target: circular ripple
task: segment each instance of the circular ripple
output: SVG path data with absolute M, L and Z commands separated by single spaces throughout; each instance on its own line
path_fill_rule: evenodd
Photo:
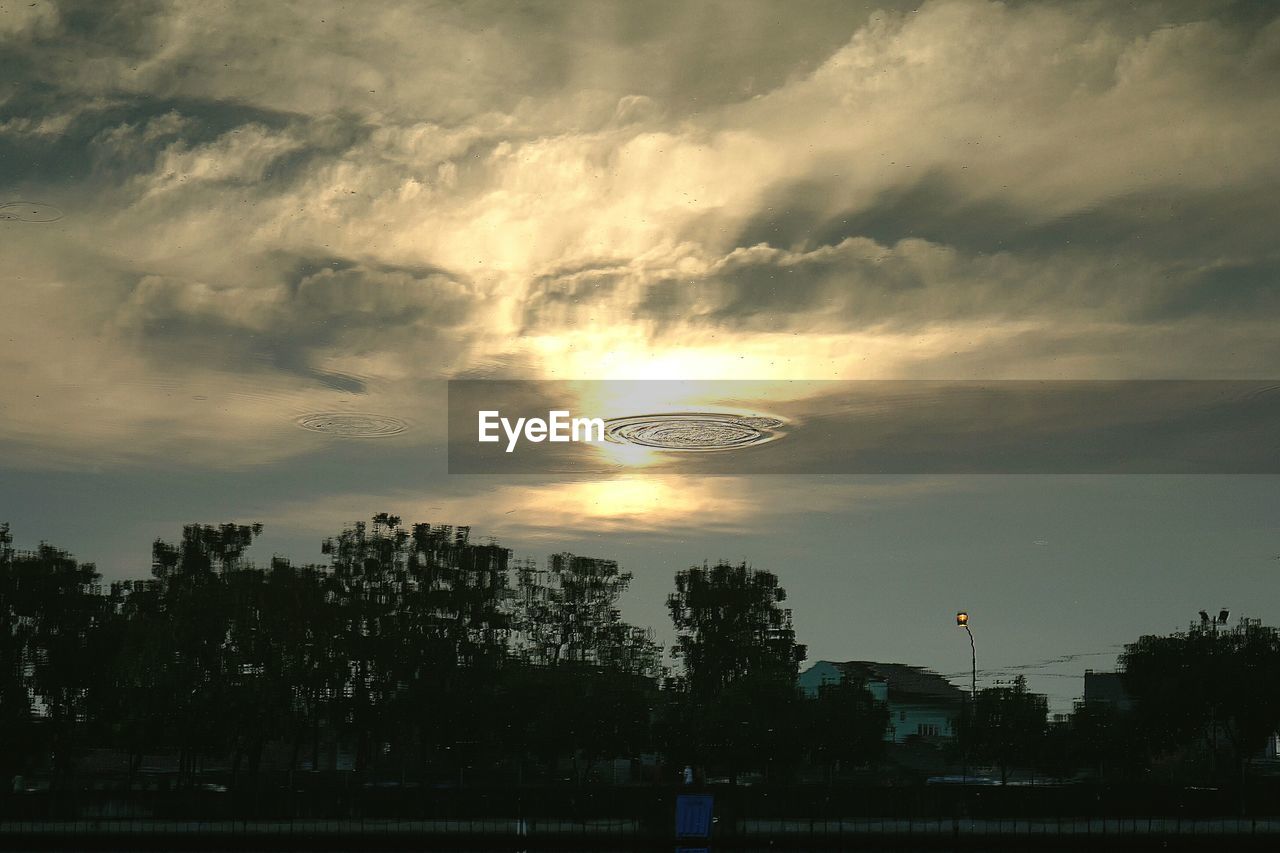
M 342 437 L 365 438 L 393 436 L 404 432 L 408 427 L 407 422 L 391 416 L 367 413 L 349 412 L 311 413 L 297 419 L 296 424 L 303 429 Z
M 610 441 L 663 450 L 682 451 L 712 451 L 731 450 L 760 445 L 781 437 L 781 429 L 786 423 L 781 419 L 763 416 L 743 416 L 721 413 L 664 413 L 613 418 L 606 421 L 605 436 Z
M 16 201 L 5 203 L 0 203 L 0 220 L 19 221 L 37 223 L 44 223 L 56 221 L 63 217 L 63 212 L 55 206 L 43 203 Z
M 1249 390 L 1243 397 L 1245 401 L 1250 402 L 1260 401 L 1269 402 L 1274 397 L 1280 394 L 1280 384 L 1270 384 L 1268 385 L 1260 385 Z

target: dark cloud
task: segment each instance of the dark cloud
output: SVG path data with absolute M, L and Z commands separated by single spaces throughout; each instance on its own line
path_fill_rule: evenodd
M 856 206 L 840 209 L 844 192 L 831 182 L 807 178 L 771 190 L 760 210 L 744 222 L 734 241 L 742 248 L 759 244 L 804 251 L 852 237 L 866 237 L 887 245 L 909 238 L 919 238 L 973 253 L 1016 252 L 1041 254 L 1070 248 L 1099 253 L 1120 253 L 1166 259 L 1268 251 L 1273 243 L 1268 217 L 1275 212 L 1280 183 L 1268 177 L 1246 188 L 1158 190 L 1123 193 L 1084 208 L 1060 213 L 1014 203 L 1013 199 L 991 194 L 976 194 L 943 170 L 934 170 L 899 186 L 890 187 Z
M 542 280 L 525 306 L 526 328 L 544 330 L 623 312 L 660 330 L 690 324 L 726 331 L 858 331 L 889 325 L 906 329 L 946 321 L 1003 320 L 1071 316 L 1097 321 L 1107 318 L 1132 320 L 1153 314 L 1193 271 L 1174 265 L 1157 265 L 1140 256 L 1120 255 L 1099 257 L 1082 248 L 1061 247 L 1057 252 L 965 252 L 951 246 L 908 237 L 886 245 L 866 238 L 849 238 L 835 245 L 821 245 L 793 253 L 762 245 L 737 250 L 696 273 L 600 270 L 595 274 Z
M 215 99 L 249 108 L 325 112 L 347 107 L 363 112 L 410 109 L 418 120 L 455 122 L 479 110 L 514 111 L 523 99 L 557 97 L 566 90 L 594 90 L 608 99 L 639 95 L 656 99 L 671 116 L 688 115 L 757 95 L 811 71 L 881 9 L 912 6 L 905 2 L 844 2 L 809 0 L 785 11 L 766 1 L 716 2 L 691 6 L 671 0 L 640 5 L 616 0 L 576 6 L 553 2 L 498 3 L 491 0 L 445 5 L 378 2 L 352 8 L 337 2 L 312 3 L 306 7 L 180 8 L 148 0 L 109 4 L 67 0 L 38 27 L 26 24 L 28 38 L 8 51 L 13 91 L 40 87 L 64 97 L 91 92 L 153 92 L 167 98 Z M 435 52 L 439 64 L 402 61 L 415 39 Z
M 317 368 L 316 361 L 326 353 L 393 349 L 398 344 L 455 346 L 449 330 L 469 317 L 472 296 L 465 281 L 441 270 L 426 267 L 366 266 L 348 259 L 293 258 L 274 291 L 256 288 L 250 293 L 233 284 L 143 276 L 119 310 L 115 322 L 132 337 L 138 349 L 161 363 L 197 361 L 240 372 L 279 371 L 312 380 L 330 388 L 357 393 L 365 391 L 364 379 Z

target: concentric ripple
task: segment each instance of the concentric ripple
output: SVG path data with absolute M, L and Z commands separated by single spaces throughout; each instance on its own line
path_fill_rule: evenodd
M 1280 384 L 1269 384 L 1267 385 L 1261 385 L 1252 389 L 1244 395 L 1245 402 L 1257 402 L 1255 401 L 1269 402 L 1280 395 Z
M 350 412 L 328 412 L 309 414 L 298 418 L 295 423 L 300 427 L 307 430 L 347 438 L 371 438 L 393 436 L 404 432 L 409 427 L 406 421 L 390 416 L 370 413 Z
M 57 221 L 63 217 L 63 212 L 53 205 L 36 202 L 15 201 L 15 202 L 0 203 L 0 221 L 4 220 L 37 223 L 44 223 Z
M 605 438 L 616 443 L 628 444 L 661 450 L 698 452 L 732 450 L 760 445 L 782 437 L 785 421 L 770 416 L 679 412 L 620 417 L 607 420 L 605 426 Z

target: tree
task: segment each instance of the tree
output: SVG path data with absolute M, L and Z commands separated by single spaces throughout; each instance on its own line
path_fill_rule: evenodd
M 1101 781 L 1117 774 L 1131 773 L 1142 765 L 1143 754 L 1141 732 L 1132 713 L 1118 708 L 1109 702 L 1101 701 L 1077 702 L 1064 727 L 1058 727 L 1056 741 L 1063 753 L 1059 756 L 1046 756 L 1050 765 L 1062 770 L 1086 767 Z
M 55 780 L 70 774 L 90 724 L 90 712 L 103 688 L 107 661 L 101 635 L 110 613 L 98 584 L 100 577 L 92 563 L 81 564 L 68 553 L 42 543 L 35 552 L 14 553 L 7 524 L 0 528 L 0 663 L 5 668 L 0 686 L 0 729 L 16 754 L 8 757 L 9 771 L 20 771 L 42 752 L 49 756 Z
M 275 662 L 275 677 L 288 689 L 291 701 L 284 714 L 281 729 L 290 746 L 289 770 L 296 769 L 304 745 L 309 746 L 310 768 L 319 770 L 321 742 L 325 727 L 336 731 L 337 699 L 342 696 L 348 673 L 346 663 L 341 659 L 338 646 L 340 624 L 335 608 L 328 603 L 329 575 L 323 567 L 314 565 L 296 567 L 286 560 L 278 557 L 273 559 L 264 590 L 264 623 Z
M 546 773 L 554 772 L 560 759 L 568 758 L 575 783 L 588 782 L 597 763 L 604 759 L 637 757 L 648 748 L 650 740 L 650 716 L 658 686 L 651 678 L 614 669 L 579 663 L 536 665 L 521 662 L 503 672 L 501 693 L 505 749 L 517 760 L 520 778 L 524 779 L 523 760 L 526 755 L 536 760 Z
M 262 575 L 242 562 L 243 554 L 262 530 L 262 525 L 216 525 L 186 525 L 178 545 L 156 540 L 152 548 L 152 581 L 125 582 L 113 588 L 112 598 L 124 622 L 116 634 L 119 652 L 113 675 L 119 733 L 137 765 L 144 749 L 167 747 L 179 751 L 179 784 L 191 785 L 203 756 L 249 753 L 253 762 L 272 729 L 262 723 L 276 720 L 276 706 L 263 706 L 263 690 L 270 689 L 265 673 L 261 604 L 257 599 Z
M 511 619 L 508 612 L 510 551 L 494 542 L 483 544 L 471 542 L 469 526 L 414 524 L 412 531 L 408 570 L 409 585 L 399 615 L 404 644 L 400 652 L 406 686 L 404 709 L 416 728 L 424 770 L 433 752 L 437 763 L 455 773 L 493 748 L 500 711 L 494 699 L 500 675 L 507 662 Z
M 616 561 L 564 553 L 552 554 L 544 572 L 527 562 L 517 568 L 516 604 L 513 616 L 515 652 L 523 665 L 511 673 L 512 707 L 519 709 L 509 726 L 517 753 L 534 755 L 548 766 L 563 755 L 571 756 L 576 781 L 585 782 L 600 759 L 637 756 L 648 745 L 650 706 L 661 670 L 661 650 L 649 631 L 622 621 L 618 600 L 632 580 L 632 574 L 620 571 Z
M 356 743 L 357 769 L 370 769 L 378 744 L 400 745 L 402 754 L 416 740 L 422 769 L 433 760 L 456 772 L 493 737 L 495 678 L 506 660 L 510 618 L 505 609 L 511 551 L 495 544 L 470 543 L 468 527 L 422 524 L 406 529 L 399 518 L 385 513 L 374 516 L 372 526 L 360 522 L 323 544 L 332 561 L 332 595 L 343 628 L 341 657 L 351 669 L 342 717 Z
M 1018 676 L 1011 685 L 986 688 L 979 691 L 973 705 L 961 721 L 961 740 L 977 760 L 990 762 L 998 767 L 1002 783 L 1007 782 L 1010 769 L 1016 766 L 1031 766 L 1039 759 L 1047 728 L 1047 697 L 1029 691 L 1024 677 Z
M 832 779 L 837 770 L 871 762 L 883 754 L 885 733 L 889 715 L 887 705 L 875 699 L 864 680 L 845 676 L 837 683 L 822 683 L 814 697 L 805 701 L 804 732 L 811 763 L 825 768 L 828 780 Z
M 671 685 L 675 692 L 665 727 L 669 751 L 677 762 L 719 765 L 733 779 L 748 769 L 786 773 L 799 755 L 799 700 L 795 679 L 806 648 L 796 643 L 790 611 L 781 606 L 787 596 L 776 575 L 741 564 L 720 563 L 712 567 L 692 567 L 675 575 L 676 589 L 667 602 L 678 637 L 673 654 L 682 664 L 681 674 Z
M 378 745 L 392 735 L 392 729 L 406 718 L 403 695 L 408 685 L 403 672 L 414 669 L 419 650 L 409 648 L 410 628 L 400 616 L 409 584 L 410 535 L 397 517 L 383 513 L 374 517 L 371 526 L 360 521 L 323 543 L 322 549 L 331 559 L 330 600 L 339 623 L 337 656 L 347 670 L 336 703 L 334 719 L 342 728 L 338 731 L 355 742 L 356 771 L 368 770 Z M 401 652 L 413 654 L 413 661 L 402 658 Z
M 790 611 L 781 606 L 787 597 L 775 574 L 754 569 L 743 563 L 735 566 L 723 562 L 711 567 L 692 567 L 676 574 L 676 590 L 668 599 L 668 607 L 678 637 L 672 655 L 682 662 L 684 686 L 695 696 L 714 696 L 746 674 L 793 685 L 807 650 L 796 642 Z
M 18 577 L 14 570 L 12 540 L 8 523 L 0 526 L 0 743 L 11 745 L 9 749 L 0 749 L 0 778 L 24 772 L 34 756 L 32 729 L 32 699 L 27 680 L 26 666 L 29 655 L 24 620 L 27 616 L 18 605 L 19 588 Z
M 1164 636 L 1145 636 L 1128 646 L 1119 658 L 1125 687 L 1133 700 L 1152 755 L 1181 747 L 1201 746 L 1207 750 L 1212 774 L 1217 753 L 1225 747 L 1242 781 L 1249 759 L 1263 747 L 1267 737 L 1280 729 L 1280 632 L 1255 620 L 1244 619 L 1233 629 L 1220 629 L 1213 624 L 1192 625 L 1188 631 Z
M 622 621 L 619 600 L 632 581 L 632 573 L 620 571 L 617 561 L 579 556 L 566 552 L 552 555 L 544 573 L 529 563 L 517 568 L 517 605 L 513 622 L 517 654 L 529 663 L 547 666 L 564 662 L 597 665 L 611 670 L 655 678 L 661 675 L 661 649 L 652 637 L 652 632 Z

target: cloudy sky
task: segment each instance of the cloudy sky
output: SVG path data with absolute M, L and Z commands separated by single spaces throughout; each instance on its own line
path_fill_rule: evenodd
M 708 558 L 744 558 L 781 573 L 811 657 L 902 660 L 958 673 L 969 661 L 950 614 L 970 608 L 986 679 L 1025 665 L 1060 707 L 1078 692 L 1083 667 L 1107 668 L 1118 645 L 1142 632 L 1176 630 L 1204 606 L 1277 620 L 1280 485 L 1274 477 L 732 477 L 632 471 L 600 479 L 447 475 L 444 454 L 445 379 L 1280 379 L 1280 157 L 1280 13 L 1269 2 L 1083 2 L 365 3 L 95 2 L 0 0 L 0 514 L 23 546 L 47 539 L 97 561 L 108 578 L 145 574 L 150 539 L 176 536 L 183 522 L 265 521 L 260 552 L 317 560 L 320 537 L 382 509 L 423 521 L 466 523 L 532 557 L 564 548 L 621 559 L 636 575 L 626 614 L 666 632 L 662 601 L 675 569 Z M 404 430 L 365 439 L 298 428 L 316 413 L 351 415 Z

